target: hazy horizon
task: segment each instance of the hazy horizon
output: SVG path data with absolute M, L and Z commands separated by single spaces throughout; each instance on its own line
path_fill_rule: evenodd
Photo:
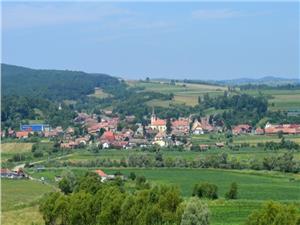
M 144 79 L 145 77 L 175 79 L 224 80 L 242 78 L 259 78 L 270 76 L 292 79 L 299 79 L 299 2 L 241 3 L 208 3 L 204 2 L 176 3 L 145 3 L 129 2 L 125 3 L 77 2 L 62 3 L 54 2 L 50 3 L 2 2 L 2 62 L 9 64 L 37 69 L 64 69 L 96 73 L 103 73 L 127 79 Z

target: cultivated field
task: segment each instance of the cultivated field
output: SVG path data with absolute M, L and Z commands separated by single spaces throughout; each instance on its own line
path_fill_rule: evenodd
M 228 89 L 222 86 L 206 85 L 202 84 L 198 84 L 176 83 L 176 85 L 172 85 L 166 82 L 161 82 L 155 81 L 151 82 L 129 81 L 129 85 L 133 87 L 140 87 L 145 88 L 145 91 L 150 91 L 162 93 L 167 94 L 174 93 L 174 98 L 172 101 L 154 100 L 147 103 L 151 106 L 156 106 L 167 107 L 171 104 L 184 104 L 192 106 L 196 105 L 198 102 L 198 96 L 202 96 L 206 93 L 208 93 L 212 96 L 223 94 L 223 92 Z

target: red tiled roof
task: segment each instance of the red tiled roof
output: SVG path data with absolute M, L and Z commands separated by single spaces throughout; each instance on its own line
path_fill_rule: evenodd
M 101 177 L 105 177 L 108 175 L 106 174 L 101 170 L 95 170 L 96 173 Z
M 172 122 L 172 126 L 176 127 L 177 126 L 189 126 L 189 121 L 184 119 L 180 119 L 182 120 L 176 120 Z
M 152 121 L 151 125 L 154 126 L 165 126 L 166 125 L 166 121 L 162 119 L 157 119 L 153 121 Z
M 101 138 L 104 139 L 108 140 L 109 141 L 114 141 L 115 140 L 115 136 L 113 132 L 109 131 L 108 131 L 104 132 L 104 133 Z
M 28 137 L 29 133 L 28 131 L 20 131 L 16 132 L 16 137 L 20 138 L 23 137 Z

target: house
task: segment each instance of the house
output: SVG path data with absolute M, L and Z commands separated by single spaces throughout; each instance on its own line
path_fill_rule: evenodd
M 16 137 L 20 139 L 27 139 L 29 136 L 29 132 L 27 131 L 17 131 L 16 133 Z
M 79 144 L 73 141 L 68 141 L 70 142 L 62 143 L 60 144 L 60 148 L 69 149 L 76 148 Z
M 268 134 L 276 134 L 280 132 L 284 133 L 285 134 L 300 134 L 300 124 L 287 124 L 277 125 L 273 125 L 269 123 L 267 123 L 265 127 L 265 133 Z
M 13 129 L 9 128 L 8 131 L 8 136 L 11 137 L 15 136 L 15 131 Z
M 260 128 L 256 128 L 255 130 L 255 134 L 258 135 L 263 135 L 265 133 L 264 129 Z
M 12 171 L 6 168 L 1 168 L 1 178 L 17 179 L 27 178 L 26 177 L 26 176 L 24 172 L 22 170 Z
M 56 137 L 60 134 L 56 131 L 56 130 L 53 130 L 49 131 L 45 131 L 44 133 L 44 137 L 49 137 L 47 138 Z
M 12 175 L 12 171 L 8 170 L 10 169 L 5 168 L 1 168 L 1 178 L 8 178 Z
M 103 181 L 107 180 L 108 176 L 105 172 L 99 169 L 94 171 L 99 175 L 100 179 L 101 177 L 101 182 L 105 182 Z
M 214 131 L 214 127 L 213 126 L 209 124 L 209 118 L 207 117 L 203 117 L 199 120 L 201 120 L 201 122 L 196 119 L 194 121 L 192 125 L 192 129 L 191 130 L 193 134 L 201 134 L 208 133 Z
M 105 131 L 101 137 L 100 136 L 100 140 L 105 141 L 107 141 L 111 143 L 112 142 L 116 140 L 114 133 L 111 131 Z
M 221 148 L 225 146 L 224 142 L 218 142 L 214 144 L 217 146 L 215 147 Z
M 210 145 L 204 144 L 200 144 L 199 147 L 201 151 L 205 151 L 208 150 L 209 146 Z
M 144 129 L 141 123 L 138 123 L 136 124 L 138 127 L 135 132 L 134 135 L 134 137 L 144 137 Z
M 153 130 L 156 130 L 160 132 L 165 132 L 167 128 L 166 125 L 166 120 L 162 119 L 159 119 L 155 114 L 153 109 L 153 112 L 151 116 L 151 120 L 150 125 L 149 127 Z
M 158 132 L 154 138 L 154 141 L 152 143 L 160 146 L 161 147 L 167 146 L 166 137 L 166 136 L 165 132 L 159 131 L 161 132 Z
M 172 129 L 172 134 L 177 135 L 185 135 L 189 133 L 190 127 L 190 122 L 188 118 L 180 118 L 177 120 L 175 120 L 171 122 L 172 126 L 171 125 Z
M 32 124 L 28 125 L 20 125 L 20 129 L 21 131 L 36 132 L 41 132 L 48 131 L 50 130 L 50 126 L 47 124 Z
M 204 134 L 204 129 L 202 128 L 202 124 L 196 119 L 193 124 L 192 127 L 192 133 L 197 135 L 202 134 Z
M 148 145 L 148 141 L 146 139 L 140 138 L 132 138 L 133 139 L 130 139 L 128 144 L 130 144 L 128 145 L 132 147 L 143 146 Z
M 252 128 L 250 125 L 246 124 L 241 124 L 236 126 L 232 129 L 232 133 L 235 135 L 237 135 L 249 133 L 251 132 Z
M 74 132 L 74 128 L 70 127 L 68 127 L 65 132 L 67 134 L 73 135 L 75 131 Z

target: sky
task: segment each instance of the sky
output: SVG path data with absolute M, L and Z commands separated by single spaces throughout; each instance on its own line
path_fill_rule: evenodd
M 252 78 L 258 78 L 266 76 L 274 76 L 288 78 L 299 78 L 299 2 L 246 2 L 191 2 L 187 3 L 181 2 L 70 2 L 3 2 L 2 7 L 2 63 L 24 66 L 32 68 L 80 70 L 85 72 L 104 73 L 128 79 L 142 79 L 146 77 L 157 78 L 213 80 L 232 79 L 245 77 Z

